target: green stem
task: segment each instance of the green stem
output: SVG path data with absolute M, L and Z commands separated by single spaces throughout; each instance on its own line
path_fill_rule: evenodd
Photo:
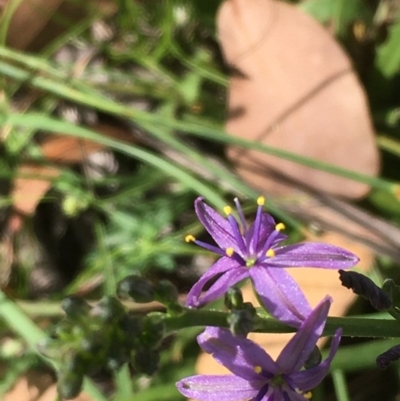
M 379 337 L 400 337 L 400 325 L 396 320 L 388 319 L 355 318 L 353 317 L 329 317 L 327 321 L 323 335 L 326 336 L 332 336 L 339 327 L 343 328 L 343 336 L 358 337 L 370 337 L 374 338 Z M 228 313 L 220 311 L 208 310 L 185 309 L 181 314 L 173 316 L 166 315 L 165 320 L 167 331 L 174 331 L 188 327 L 201 326 L 209 326 L 228 327 L 227 319 Z M 287 333 L 294 332 L 296 329 L 274 319 L 269 317 L 256 317 L 254 323 L 254 332 L 277 333 Z
M 338 401 L 350 401 L 350 398 L 346 381 L 345 373 L 341 370 L 338 369 L 334 370 L 331 373 L 335 391 Z

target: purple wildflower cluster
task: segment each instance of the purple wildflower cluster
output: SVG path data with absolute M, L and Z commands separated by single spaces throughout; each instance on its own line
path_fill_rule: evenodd
M 264 197 L 257 198 L 258 206 L 255 219 L 251 225 L 247 225 L 239 200 L 235 199 L 239 221 L 234 217 L 229 206 L 224 208 L 225 217 L 221 216 L 200 197 L 195 202 L 195 210 L 199 219 L 217 245 L 212 245 L 198 240 L 192 235 L 186 236 L 186 241 L 194 243 L 221 256 L 216 262 L 199 280 L 192 288 L 188 294 L 186 306 L 196 308 L 203 306 L 225 294 L 232 286 L 249 277 L 264 308 L 275 318 L 298 329 L 296 333 L 284 348 L 275 362 L 263 349 L 248 339 L 234 336 L 230 331 L 220 328 L 208 327 L 198 338 L 198 343 L 203 350 L 212 354 L 215 359 L 231 371 L 233 375 L 221 376 L 200 375 L 187 378 L 177 383 L 178 390 L 185 396 L 203 401 L 234 401 L 238 400 L 265 401 L 303 401 L 309 397 L 309 391 L 320 383 L 329 370 L 330 364 L 337 350 L 341 334 L 341 329 L 336 331 L 328 358 L 313 368 L 302 369 L 323 331 L 332 300 L 328 296 L 314 309 L 310 306 L 301 289 L 284 268 L 312 267 L 328 269 L 345 269 L 353 266 L 359 261 L 355 255 L 341 248 L 323 243 L 303 243 L 292 245 L 280 245 L 288 237 L 282 233 L 285 227 L 282 223 L 276 224 L 273 217 L 263 211 Z M 205 286 L 211 279 L 215 279 L 212 285 L 204 291 Z

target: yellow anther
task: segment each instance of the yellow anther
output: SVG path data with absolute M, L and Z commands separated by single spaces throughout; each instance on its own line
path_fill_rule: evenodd
M 226 254 L 229 258 L 230 257 L 234 254 L 234 249 L 231 247 L 230 247 L 226 249 Z
M 253 370 L 254 370 L 255 373 L 260 374 L 262 371 L 262 367 L 260 366 L 254 366 Z
M 281 231 L 285 229 L 286 227 L 283 223 L 279 223 L 275 226 L 275 230 L 277 231 Z
M 257 198 L 257 204 L 260 206 L 264 206 L 265 202 L 265 197 L 261 196 Z
M 185 242 L 189 243 L 190 242 L 194 242 L 196 240 L 194 236 L 192 235 L 187 235 L 185 238 Z
M 273 249 L 269 249 L 266 253 L 266 256 L 269 257 L 274 257 L 276 255 L 274 250 Z
M 227 216 L 231 214 L 232 212 L 232 208 L 229 206 L 225 206 L 223 209 L 224 212 Z
M 296 393 L 297 393 L 301 395 L 306 399 L 310 400 L 312 397 L 312 393 L 313 392 L 309 391 L 305 393 L 300 389 L 298 387 L 296 390 L 295 388 Z

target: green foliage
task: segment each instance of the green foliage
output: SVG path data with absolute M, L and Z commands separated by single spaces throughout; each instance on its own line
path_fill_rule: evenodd
M 385 150 L 382 173 L 378 178 L 368 177 L 275 149 L 228 136 L 222 128 L 225 118 L 225 92 L 229 81 L 216 42 L 214 20 L 220 1 L 142 1 L 120 0 L 113 2 L 117 11 L 108 14 L 96 8 L 35 54 L 3 46 L 9 25 L 20 1 L 10 1 L 0 20 L 0 72 L 1 76 L 0 125 L 4 130 L 2 134 L 4 158 L 0 163 L 1 178 L 8 181 L 17 175 L 18 165 L 43 161 L 40 142 L 42 132 L 63 134 L 71 138 L 90 139 L 106 147 L 120 168 L 117 172 L 106 171 L 96 176 L 88 174 L 86 157 L 81 169 L 55 162 L 48 163 L 62 172 L 54 182 L 48 203 L 57 204 L 65 221 L 74 225 L 81 218 L 90 220 L 94 238 L 79 267 L 62 289 L 52 294 L 51 299 L 58 300 L 61 294 L 88 290 L 93 297 L 112 296 L 117 288 L 116 283 L 129 275 L 140 273 L 147 277 L 178 277 L 182 259 L 188 270 L 195 250 L 183 242 L 185 234 L 196 231 L 196 227 L 187 227 L 193 220 L 193 198 L 199 194 L 206 196 L 210 203 L 220 208 L 231 195 L 253 197 L 259 195 L 239 179 L 232 170 L 212 161 L 214 155 L 223 159 L 223 146 L 234 145 L 260 151 L 369 184 L 374 188 L 363 207 L 395 224 L 399 222 L 399 190 L 398 159 L 400 155 L 399 97 L 400 37 L 399 10 L 395 3 L 384 0 L 371 1 L 321 0 L 292 1 L 330 29 L 352 56 L 372 106 L 371 114 L 378 131 L 378 145 Z M 173 346 L 158 359 L 158 355 L 143 349 L 135 356 L 133 365 L 149 374 L 158 366 L 161 373 L 145 385 L 125 367 L 115 374 L 115 401 L 126 401 L 136 396 L 142 401 L 180 399 L 173 382 L 192 373 L 197 350 L 188 350 L 198 329 L 180 331 Z M 1 337 L 12 336 L 23 343 L 23 358 L 8 358 L 3 355 L 4 346 L 0 345 L 0 360 L 9 366 L 0 386 L 0 398 L 26 370 L 43 365 L 34 354 L 36 342 L 46 336 L 39 327 L 53 326 L 44 308 L 26 317 L 17 306 L 17 300 L 30 292 L 21 280 L 6 287 L 11 299 L 0 293 Z M 372 366 L 374 362 L 369 356 L 389 348 L 387 343 L 350 346 L 340 351 L 334 362 L 334 385 L 342 400 L 347 399 L 343 372 L 355 372 Z M 76 124 L 61 118 L 63 106 L 75 105 L 82 116 L 89 110 L 102 122 L 116 122 L 134 137 L 134 144 L 97 134 L 95 123 L 91 125 L 83 118 Z M 75 394 L 82 384 L 83 373 L 75 368 L 76 354 L 66 353 L 62 362 L 60 389 L 65 396 Z M 71 332 L 70 319 L 84 325 L 78 316 L 67 312 L 68 318 L 59 324 L 55 335 L 76 345 L 84 330 Z M 36 267 L 33 246 L 26 245 L 26 256 L 22 262 L 16 257 L 13 266 L 15 277 L 27 276 Z M 307 223 L 292 217 L 271 198 L 268 209 L 290 224 L 300 238 Z M 174 304 L 176 295 L 166 284 L 155 296 Z M 84 384 L 95 399 L 104 401 L 108 398 L 86 380 Z M 108 34 L 99 39 L 93 32 L 94 22 L 101 23 Z M 7 207 L 13 204 L 11 192 L 2 192 L 1 205 Z M 124 323 L 132 333 L 137 325 L 136 319 L 126 319 Z M 241 329 L 247 316 L 238 316 L 232 323 Z M 119 354 L 109 359 L 111 368 L 118 366 Z M 67 51 L 71 58 L 61 61 L 60 53 Z M 8 253 L 1 248 L 2 261 L 6 264 Z M 28 223 L 27 230 L 33 239 L 36 235 Z M 97 313 L 97 318 L 105 319 L 111 315 Z M 396 261 L 389 261 L 390 268 L 396 267 Z M 52 17 L 65 22 L 59 14 Z M 54 355 L 61 350 L 56 343 Z M 149 335 L 148 342 L 158 342 Z M 137 142 L 136 132 L 143 142 Z M 182 292 L 188 290 L 185 282 Z

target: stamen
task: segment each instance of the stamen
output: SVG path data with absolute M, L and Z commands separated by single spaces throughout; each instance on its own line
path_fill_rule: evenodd
M 275 230 L 279 232 L 280 231 L 284 230 L 286 227 L 283 223 L 279 223 L 275 226 Z
M 185 242 L 189 243 L 190 242 L 194 242 L 196 240 L 194 236 L 192 235 L 187 235 L 185 238 Z
M 297 389 L 296 387 L 295 392 L 303 396 L 305 399 L 310 400 L 312 397 L 312 392 L 310 391 L 306 392 L 302 392 L 304 391 L 298 388 Z
M 232 208 L 229 206 L 225 206 L 223 209 L 224 213 L 228 216 L 231 215 L 232 211 Z
M 224 250 L 216 246 L 206 243 L 202 241 L 197 240 L 194 236 L 190 235 L 187 235 L 185 238 L 186 242 L 193 242 L 197 245 L 210 251 L 222 256 L 226 256 L 226 254 Z
M 275 257 L 276 255 L 274 250 L 272 249 L 268 249 L 266 253 L 266 256 L 270 258 Z
M 225 252 L 228 257 L 231 257 L 234 253 L 234 249 L 232 247 L 228 247 L 230 248 L 227 248 Z
M 254 233 L 252 241 L 253 245 L 253 251 L 254 251 L 258 248 L 258 244 L 261 226 L 262 211 L 265 200 L 265 198 L 261 196 L 257 199 L 258 208 L 257 209 L 256 217 L 254 223 Z
M 260 374 L 262 371 L 262 367 L 260 366 L 254 366 L 253 370 L 254 370 L 255 373 Z
M 234 198 L 234 202 L 236 206 L 240 220 L 243 230 L 243 235 L 246 233 L 247 229 L 247 225 L 243 211 L 239 201 L 238 198 Z
M 264 245 L 261 253 L 263 254 L 265 252 L 273 246 L 277 237 L 278 237 L 282 228 L 282 226 L 284 227 L 283 223 L 280 223 L 276 225 L 275 229 L 269 236 Z
M 265 197 L 261 196 L 257 198 L 257 204 L 260 206 L 264 206 L 265 202 Z
M 245 244 L 241 232 L 240 234 L 240 229 L 238 223 L 235 218 L 231 215 L 228 215 L 227 218 L 229 223 L 230 223 L 236 244 L 240 251 L 243 256 L 246 256 L 247 253 L 247 249 Z

